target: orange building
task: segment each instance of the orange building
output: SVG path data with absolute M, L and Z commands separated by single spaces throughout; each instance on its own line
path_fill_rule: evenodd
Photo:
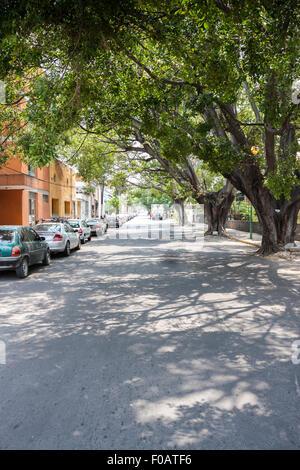
M 71 218 L 76 216 L 76 175 L 72 168 L 56 158 L 49 166 L 50 186 L 50 208 L 51 216 L 56 217 L 62 217 Z
M 49 201 L 50 183 L 50 171 L 48 166 L 41 169 L 32 167 L 27 165 L 16 157 L 13 157 L 0 167 L 0 225 L 29 225 L 34 223 L 38 219 L 50 217 L 50 205 Z

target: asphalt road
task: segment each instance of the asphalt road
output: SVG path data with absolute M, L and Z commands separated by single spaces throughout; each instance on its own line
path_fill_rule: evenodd
M 291 363 L 292 341 L 300 339 L 300 264 L 255 257 L 253 248 L 226 239 L 221 241 L 215 237 L 208 237 L 202 247 L 200 239 L 189 234 L 184 240 L 167 238 L 167 222 L 163 223 L 163 231 L 153 222 L 152 239 L 148 239 L 148 220 L 134 219 L 126 234 L 126 226 L 119 231 L 111 230 L 109 238 L 95 239 L 67 258 L 56 257 L 49 267 L 34 267 L 26 280 L 18 280 L 13 273 L 0 273 L 0 345 L 6 345 L 6 364 L 0 364 L 0 449 L 295 449 L 300 447 L 300 365 Z M 134 224 L 144 225 L 136 231 L 132 229 Z

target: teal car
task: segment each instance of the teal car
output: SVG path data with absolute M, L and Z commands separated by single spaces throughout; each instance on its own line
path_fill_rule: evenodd
M 19 278 L 24 278 L 28 276 L 29 266 L 40 263 L 44 265 L 50 265 L 50 250 L 48 245 L 45 241 L 45 237 L 40 237 L 31 227 L 21 226 L 0 226 L 0 271 L 5 270 L 14 270 Z

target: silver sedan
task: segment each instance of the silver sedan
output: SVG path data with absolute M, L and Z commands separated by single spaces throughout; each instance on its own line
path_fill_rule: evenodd
M 90 241 L 91 239 L 91 229 L 84 220 L 80 219 L 68 219 L 68 222 L 74 230 L 76 232 L 79 234 L 80 238 L 82 244 L 85 244 L 86 241 Z
M 49 246 L 51 253 L 64 253 L 65 256 L 69 256 L 72 249 L 77 249 L 78 251 L 81 247 L 81 244 L 79 236 L 67 222 L 47 222 L 35 226 L 34 229 L 40 236 L 44 237 Z
M 104 234 L 106 226 L 102 219 L 96 218 L 93 218 L 86 220 L 87 225 L 91 228 L 91 234 L 94 235 L 99 236 Z

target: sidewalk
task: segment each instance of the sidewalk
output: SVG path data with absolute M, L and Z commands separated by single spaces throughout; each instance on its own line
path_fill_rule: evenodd
M 245 232 L 233 229 L 227 228 L 225 233 L 231 237 L 235 238 L 248 242 L 252 242 L 258 245 L 260 245 L 262 237 L 260 234 L 254 233 L 252 235 L 252 239 L 250 238 L 250 234 L 249 232 Z
M 241 240 L 245 243 L 256 246 L 260 246 L 261 242 L 262 236 L 256 233 L 251 234 L 253 235 L 252 239 L 250 239 L 250 233 L 228 228 L 227 230 L 226 228 L 226 235 L 235 239 Z M 290 244 L 286 245 L 286 251 L 288 251 L 295 254 L 299 254 L 300 252 L 300 245 L 299 241 L 295 241 L 296 245 Z

